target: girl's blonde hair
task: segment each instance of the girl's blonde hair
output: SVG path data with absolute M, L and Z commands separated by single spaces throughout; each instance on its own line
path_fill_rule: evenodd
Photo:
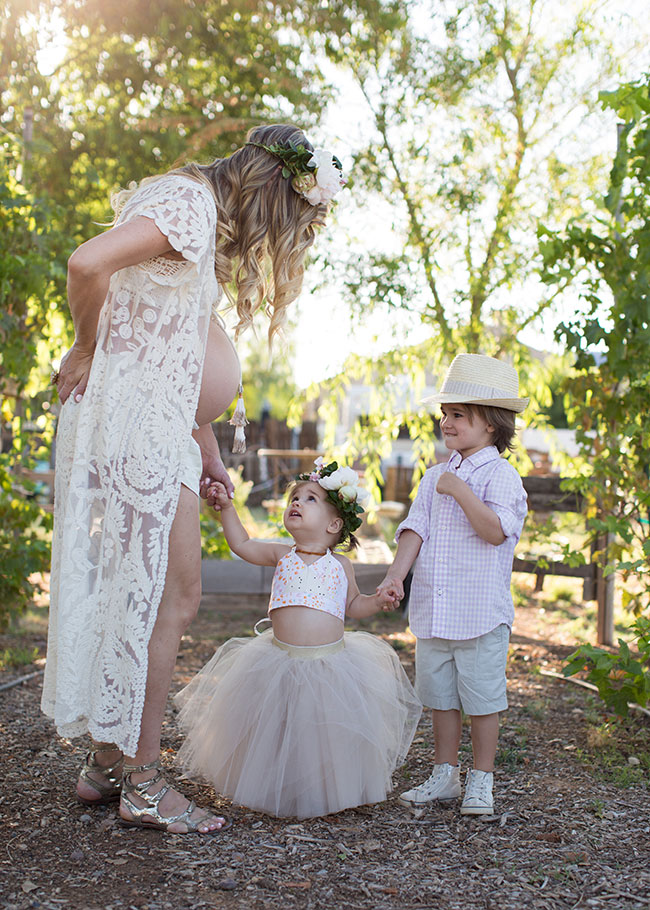
M 290 186 L 292 180 L 282 177 L 282 163 L 265 150 L 245 144 L 227 158 L 217 159 L 208 165 L 192 163 L 167 173 L 189 176 L 207 185 L 214 195 L 217 211 L 215 275 L 237 313 L 236 337 L 252 324 L 255 313 L 263 306 L 270 319 L 269 340 L 285 325 L 288 307 L 299 295 L 303 284 L 305 254 L 315 238 L 315 228 L 324 224 L 327 207 L 323 205 L 312 206 Z M 281 124 L 255 127 L 248 133 L 247 140 L 267 145 L 293 143 L 314 150 L 301 130 L 291 125 Z M 121 192 L 111 202 L 120 209 L 132 191 Z

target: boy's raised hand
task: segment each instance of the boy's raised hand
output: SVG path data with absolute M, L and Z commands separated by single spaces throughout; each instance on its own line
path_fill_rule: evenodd
M 436 490 L 439 494 L 454 495 L 458 491 L 460 486 L 464 486 L 465 482 L 454 473 L 447 470 L 442 473 L 439 478 L 436 485 Z
M 213 482 L 208 488 L 206 497 L 207 503 L 217 511 L 221 511 L 225 508 L 233 505 L 232 500 L 228 494 L 225 486 L 219 482 Z

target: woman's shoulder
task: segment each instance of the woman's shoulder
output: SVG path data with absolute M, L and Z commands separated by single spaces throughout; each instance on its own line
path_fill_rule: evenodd
M 140 183 L 126 201 L 125 208 L 136 206 L 164 204 L 168 206 L 171 202 L 178 206 L 199 207 L 216 212 L 216 205 L 213 194 L 208 185 L 188 175 L 175 173 L 169 173 L 145 179 Z

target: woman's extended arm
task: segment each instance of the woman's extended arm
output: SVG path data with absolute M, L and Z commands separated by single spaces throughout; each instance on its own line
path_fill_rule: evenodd
M 200 483 L 200 494 L 202 498 L 208 498 L 211 485 L 216 481 L 222 484 L 226 489 L 229 498 L 234 497 L 234 485 L 222 460 L 218 443 L 212 428 L 211 424 L 206 424 L 193 431 L 193 435 L 201 450 L 202 462 L 202 471 Z M 208 503 L 217 508 L 215 500 Z
M 64 403 L 73 392 L 75 400 L 79 401 L 85 390 L 95 349 L 97 326 L 101 309 L 107 296 L 111 275 L 120 269 L 172 251 L 172 247 L 167 237 L 159 230 L 151 219 L 141 216 L 126 223 L 116 226 L 84 243 L 73 252 L 68 263 L 68 302 L 75 330 L 75 343 L 62 360 L 57 387 L 60 400 Z

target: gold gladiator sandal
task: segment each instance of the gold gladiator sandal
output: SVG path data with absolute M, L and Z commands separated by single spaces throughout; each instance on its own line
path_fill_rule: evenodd
M 230 823 L 225 821 L 221 827 L 210 831 L 200 831 L 199 827 L 211 816 L 218 817 L 208 810 L 202 809 L 203 815 L 197 819 L 190 818 L 197 807 L 192 799 L 184 811 L 174 816 L 163 816 L 158 808 L 161 801 L 170 788 L 164 779 L 159 760 L 146 764 L 137 766 L 124 763 L 123 770 L 121 805 L 129 812 L 131 819 L 119 818 L 120 824 L 125 827 L 146 828 L 168 832 L 170 824 L 183 823 L 186 827 L 186 831 L 168 833 L 184 834 L 215 835 L 230 827 Z M 144 772 L 155 770 L 154 776 L 138 783 L 133 782 L 131 774 Z M 132 801 L 131 795 L 136 795 L 145 802 L 145 806 L 138 806 Z M 163 780 L 162 788 L 154 793 L 150 793 L 149 789 Z
M 96 754 L 121 750 L 116 745 L 109 748 L 96 749 L 88 752 L 80 771 L 79 778 L 97 792 L 98 798 L 85 798 L 77 793 L 77 798 L 82 805 L 91 806 L 106 805 L 119 800 L 121 791 L 122 777 L 123 755 L 115 762 L 109 766 L 103 766 L 96 761 Z M 99 775 L 104 779 L 97 779 L 90 774 Z

